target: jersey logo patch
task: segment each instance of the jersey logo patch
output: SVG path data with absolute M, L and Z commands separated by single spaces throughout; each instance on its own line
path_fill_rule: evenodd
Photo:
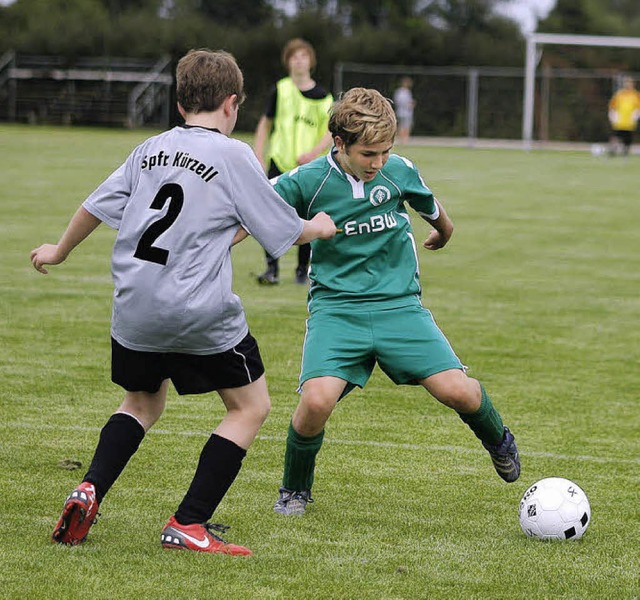
M 370 191 L 369 198 L 370 203 L 374 206 L 378 206 L 390 200 L 391 198 L 391 194 L 390 190 L 386 187 L 382 185 L 377 185 Z

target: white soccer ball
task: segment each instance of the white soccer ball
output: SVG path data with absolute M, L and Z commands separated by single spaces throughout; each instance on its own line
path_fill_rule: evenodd
M 520 524 L 525 534 L 532 537 L 544 540 L 578 540 L 583 536 L 589 524 L 591 517 L 590 505 L 587 496 L 579 486 L 570 480 L 558 477 L 549 477 L 541 480 L 533 484 L 524 494 L 520 502 L 519 513 Z

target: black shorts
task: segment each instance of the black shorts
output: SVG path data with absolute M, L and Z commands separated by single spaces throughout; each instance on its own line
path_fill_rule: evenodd
M 249 334 L 231 350 L 211 355 L 200 355 L 177 353 L 162 353 L 135 351 L 124 347 L 112 338 L 112 381 L 130 392 L 144 391 L 150 393 L 156 393 L 165 379 L 170 379 L 179 395 L 206 393 L 220 389 L 241 387 L 255 381 L 264 374 L 264 367 L 256 340 Z

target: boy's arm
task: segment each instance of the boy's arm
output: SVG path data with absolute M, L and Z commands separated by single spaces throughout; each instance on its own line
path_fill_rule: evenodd
M 266 163 L 265 154 L 265 149 L 267 144 L 267 140 L 271 131 L 273 123 L 273 119 L 268 118 L 265 114 L 260 119 L 255 132 L 254 145 L 254 151 L 265 172 L 269 169 Z
M 232 247 L 239 243 L 249 236 L 249 232 L 243 227 L 241 225 L 235 234 L 231 244 Z
M 38 247 L 31 251 L 30 255 L 31 261 L 35 269 L 44 274 L 49 273 L 44 265 L 56 265 L 62 263 L 68 256 L 72 250 L 94 231 L 101 222 L 100 220 L 89 212 L 81 205 L 74 215 L 62 236 L 57 244 L 45 244 Z
M 301 234 L 293 245 L 304 245 L 316 239 L 329 239 L 336 235 L 336 228 L 334 223 L 327 213 L 321 212 L 314 216 L 311 220 L 302 220 L 303 224 L 303 229 Z M 232 246 L 240 242 L 250 235 L 247 230 L 240 226 L 232 241 Z
M 333 137 L 330 131 L 327 131 L 323 136 L 316 146 L 309 151 L 300 155 L 297 159 L 297 163 L 300 165 L 306 164 L 311 161 L 318 157 L 331 145 L 333 141 Z
M 310 220 L 303 220 L 303 229 L 301 234 L 294 244 L 297 245 L 303 245 L 317 239 L 330 239 L 336 235 L 336 227 L 330 216 L 324 212 L 319 212 Z
M 454 228 L 453 223 L 447 214 L 440 202 L 434 198 L 439 213 L 436 219 L 424 219 L 435 229 L 429 235 L 427 239 L 423 244 L 423 247 L 430 250 L 437 250 L 445 246 L 451 237 Z

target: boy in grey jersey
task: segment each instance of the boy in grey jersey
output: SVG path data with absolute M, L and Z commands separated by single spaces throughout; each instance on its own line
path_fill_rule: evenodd
M 364 387 L 376 363 L 397 384 L 420 384 L 440 402 L 455 410 L 489 452 L 498 475 L 507 482 L 515 481 L 521 471 L 515 440 L 479 382 L 467 376 L 465 369 L 427 309 L 422 306 L 417 249 L 405 203 L 409 205 L 434 228 L 422 246 L 432 251 L 444 247 L 453 233 L 453 224 L 410 160 L 390 154 L 396 130 L 396 117 L 389 102 L 378 91 L 354 87 L 333 105 L 329 125 L 335 145 L 330 154 L 282 175 L 275 181 L 275 189 L 306 219 L 320 211 L 327 211 L 340 229 L 332 240 L 312 242 L 308 320 L 300 376 L 301 398 L 289 425 L 284 464 L 284 476 L 274 511 L 287 515 L 303 514 L 311 496 L 316 457 L 321 447 L 326 423 L 336 405 L 354 386 Z
M 247 548 L 227 543 L 213 532 L 225 529 L 207 522 L 239 472 L 244 456 L 269 412 L 270 404 L 259 348 L 249 332 L 241 301 L 232 291 L 231 246 L 243 238 L 247 229 L 274 256 L 282 255 L 292 245 L 335 235 L 335 225 L 324 212 L 309 221 L 303 220 L 273 191 L 249 145 L 230 138 L 244 94 L 242 74 L 231 54 L 206 50 L 192 51 L 180 60 L 176 73 L 178 106 L 186 124 L 151 138 L 136 148 L 122 165 L 83 202 L 58 243 L 42 245 L 31 252 L 32 266 L 46 275 L 46 266 L 62 263 L 73 249 L 102 222 L 118 230 L 112 257 L 114 288 L 112 324 L 112 380 L 126 390 L 125 399 L 103 428 L 91 465 L 81 484 L 67 498 L 52 537 L 55 542 L 74 545 L 84 542 L 100 503 L 163 410 L 170 379 L 180 395 L 218 391 L 228 412 L 203 448 L 194 478 L 184 499 L 161 533 L 163 547 L 237 555 L 252 554 Z

